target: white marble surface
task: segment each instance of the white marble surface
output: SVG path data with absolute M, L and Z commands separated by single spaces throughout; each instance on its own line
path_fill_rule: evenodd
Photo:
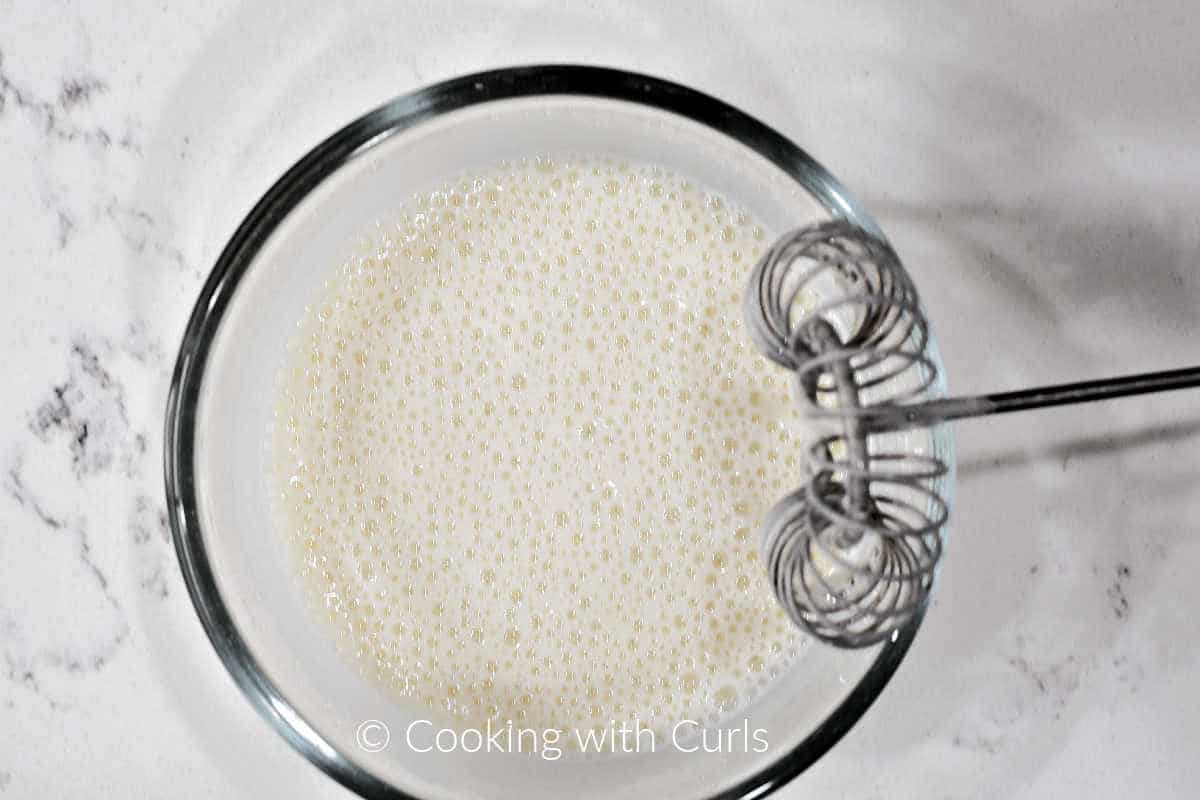
M 0 388 L 0 797 L 344 797 L 348 795 L 292 753 L 239 695 L 208 646 L 185 593 L 164 526 L 160 430 L 167 378 L 186 313 L 218 249 L 267 184 L 320 138 L 369 107 L 434 79 L 489 66 L 550 60 L 607 63 L 682 80 L 737 104 L 787 132 L 839 175 L 878 216 L 919 281 L 941 338 L 952 387 L 966 392 L 1197 362 L 1200 282 L 1200 13 L 1190 0 L 1143 3 L 594 3 L 506 2 L 427 3 L 41 2 L 0 2 L 0 243 L 5 379 Z M 839 747 L 781 794 L 786 797 L 907 798 L 1193 797 L 1200 782 L 1200 642 L 1194 634 L 1200 547 L 1200 404 L 1192 393 L 959 426 L 960 469 L 954 536 L 935 609 L 891 687 Z

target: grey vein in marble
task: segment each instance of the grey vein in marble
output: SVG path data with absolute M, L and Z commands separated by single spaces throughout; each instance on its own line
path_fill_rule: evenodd
M 61 669 L 69 673 L 100 670 L 109 662 L 117 650 L 128 638 L 130 631 L 120 602 L 110 590 L 109 578 L 93 558 L 93 550 L 84 519 L 71 519 L 51 511 L 26 485 L 22 476 L 24 463 L 19 459 L 9 466 L 3 481 L 4 493 L 39 523 L 41 530 L 26 534 L 57 537 L 55 544 L 74 551 L 76 567 L 81 567 L 88 580 L 72 588 L 84 595 L 93 594 L 109 609 L 107 613 L 100 611 L 100 615 L 108 623 L 101 628 L 89 630 L 90 640 L 69 637 L 57 642 L 57 631 L 36 631 L 0 605 L 0 653 L 3 657 L 7 679 L 37 692 L 41 691 L 40 670 L 47 667 Z M 69 575 L 70 569 L 59 569 L 59 575 Z M 55 699 L 47 697 L 48 702 L 57 706 Z M 34 642 L 34 638 L 42 638 L 41 645 Z
M 128 524 L 132 541 L 138 552 L 139 568 L 138 585 L 145 592 L 158 599 L 164 599 L 168 596 L 173 572 L 168 578 L 168 571 L 173 569 L 173 563 L 169 557 L 170 535 L 166 510 L 145 495 L 138 495 L 135 501 L 135 507 Z
M 1125 589 L 1125 583 L 1131 578 L 1132 572 L 1130 567 L 1126 564 L 1119 564 L 1115 571 L 1115 576 L 1107 592 L 1114 616 L 1121 621 L 1130 614 L 1130 605 Z
M 66 78 L 61 82 L 58 96 L 52 100 L 39 97 L 31 90 L 22 86 L 8 71 L 4 52 L 0 50 L 0 116 L 4 115 L 11 106 L 20 111 L 51 140 L 62 142 L 83 142 L 105 148 L 113 146 L 133 150 L 138 149 L 129 132 L 114 141 L 113 136 L 106 128 L 99 126 L 81 126 L 70 119 L 74 110 L 89 103 L 95 95 L 102 93 L 108 88 L 102 80 L 89 75 Z
M 165 509 L 146 492 L 147 436 L 132 423 L 121 373 L 127 369 L 158 374 L 165 368 L 164 349 L 136 319 L 119 342 L 79 332 L 66 348 L 63 375 L 27 415 L 27 441 L 11 452 L 0 485 L 10 504 L 4 513 L 10 535 L 8 542 L 32 587 L 45 586 L 46 596 L 39 597 L 40 590 L 6 595 L 0 585 L 0 674 L 10 684 L 38 695 L 54 710 L 70 706 L 70 692 L 59 694 L 60 681 L 48 677 L 102 671 L 132 636 L 121 587 L 112 581 L 105 561 L 98 560 L 92 534 L 103 538 L 105 559 L 113 557 L 113 535 L 124 531 L 134 559 L 135 590 L 156 601 L 168 596 L 172 579 Z M 123 521 L 112 522 L 110 495 L 102 487 L 118 485 L 139 488 Z M 59 481 L 60 491 L 44 495 L 35 488 L 46 482 L 48 464 L 66 472 L 71 485 Z
M 146 451 L 146 435 L 131 430 L 123 389 L 101 362 L 101 349 L 111 351 L 111 345 L 96 344 L 84 337 L 77 337 L 70 347 L 70 361 L 66 380 L 51 387 L 48 398 L 38 406 L 30 423 L 30 429 L 40 441 L 47 443 L 60 438 L 65 439 L 70 449 L 74 473 L 77 479 L 88 474 L 109 469 L 115 464 L 127 476 L 134 475 L 136 462 Z
M 150 255 L 164 258 L 177 269 L 184 271 L 190 270 L 187 261 L 182 251 L 170 242 L 169 233 L 164 233 L 156 217 L 144 209 L 124 204 L 114 198 L 101 209 L 102 215 L 114 225 L 133 254 L 140 256 Z

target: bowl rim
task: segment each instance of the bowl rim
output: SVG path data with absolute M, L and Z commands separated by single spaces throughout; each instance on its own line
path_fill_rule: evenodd
M 167 506 L 174 545 L 188 593 L 208 637 L 232 679 L 262 717 L 297 751 L 340 784 L 364 797 L 394 800 L 420 800 L 369 772 L 340 751 L 311 726 L 264 672 L 238 629 L 218 589 L 201 531 L 194 467 L 196 419 L 207 359 L 227 306 L 263 244 L 285 218 L 319 184 L 359 154 L 392 135 L 447 113 L 482 103 L 528 97 L 569 95 L 623 101 L 681 116 L 737 140 L 780 168 L 813 195 L 832 215 L 844 217 L 883 237 L 878 225 L 829 172 L 794 143 L 764 123 L 711 96 L 670 81 L 618 69 L 591 66 L 547 64 L 502 68 L 449 79 L 399 97 L 357 118 L 312 149 L 272 185 L 244 219 L 218 257 L 198 297 L 182 338 L 167 399 L 164 442 L 164 471 Z M 896 631 L 849 694 L 813 732 L 753 775 L 703 800 L 748 800 L 771 794 L 816 762 L 853 727 L 883 690 L 911 645 L 925 613 L 923 606 L 904 627 Z

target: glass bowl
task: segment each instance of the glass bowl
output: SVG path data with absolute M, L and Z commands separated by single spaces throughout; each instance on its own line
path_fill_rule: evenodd
M 696 798 L 761 798 L 809 767 L 852 727 L 882 690 L 912 643 L 922 615 L 877 648 L 847 651 L 806 642 L 796 662 L 760 699 L 741 711 L 750 727 L 767 731 L 767 752 L 694 753 L 663 745 L 650 753 L 553 760 L 502 753 L 416 753 L 401 740 L 415 717 L 357 672 L 320 629 L 289 566 L 290 552 L 273 519 L 265 432 L 270 424 L 274 381 L 292 326 L 367 223 L 393 211 L 410 195 L 470 169 L 545 152 L 596 152 L 663 165 L 731 198 L 776 232 L 839 215 L 880 234 L 878 227 L 829 173 L 782 135 L 722 102 L 677 84 L 617 70 L 572 66 L 535 66 L 492 71 L 447 81 L 392 101 L 351 123 L 309 152 L 271 188 L 245 219 L 221 254 L 197 301 L 181 345 L 168 403 L 165 444 L 166 489 L 175 545 L 190 595 L 208 635 L 233 678 L 264 718 L 304 756 L 341 783 L 368 798 L 534 798 L 638 796 Z M 940 431 L 907 433 L 906 447 L 936 451 L 952 464 L 951 441 Z

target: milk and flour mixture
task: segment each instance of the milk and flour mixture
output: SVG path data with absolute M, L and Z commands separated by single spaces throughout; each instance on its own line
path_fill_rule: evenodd
M 727 201 L 662 168 L 611 159 L 533 157 L 457 178 L 403 206 L 331 274 L 300 324 L 279 383 L 272 454 L 284 523 L 313 602 L 350 658 L 403 701 L 462 726 L 512 720 L 528 726 L 579 729 L 629 720 L 661 730 L 684 718 L 711 721 L 737 711 L 795 658 L 799 641 L 771 595 L 758 557 L 757 520 L 798 480 L 801 434 L 785 375 L 759 356 L 742 329 L 740 303 L 744 280 L 771 237 Z

